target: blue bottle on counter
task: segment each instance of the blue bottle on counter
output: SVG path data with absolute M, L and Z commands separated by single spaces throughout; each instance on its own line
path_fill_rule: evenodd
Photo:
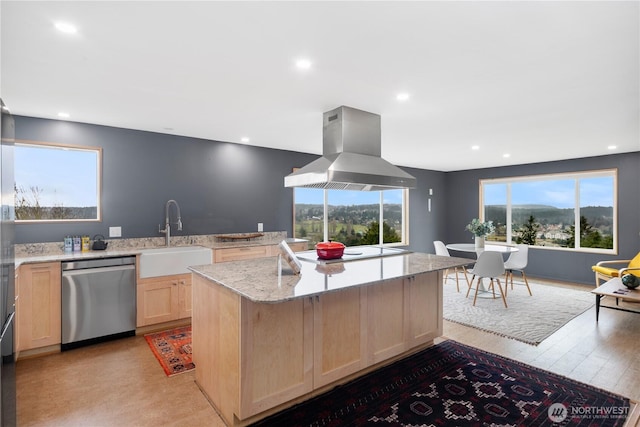
M 73 240 L 71 236 L 66 236 L 64 239 L 64 251 L 67 252 L 72 252 L 73 248 Z
M 81 251 L 82 248 L 81 243 L 81 237 L 79 236 L 74 236 L 73 239 L 73 251 Z

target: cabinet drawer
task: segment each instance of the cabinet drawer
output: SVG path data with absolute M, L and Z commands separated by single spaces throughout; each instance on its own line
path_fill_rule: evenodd
M 269 246 L 263 245 L 265 246 L 254 246 L 220 249 L 214 249 L 214 262 L 218 263 L 223 262 L 232 261 L 265 257 L 270 256 Z

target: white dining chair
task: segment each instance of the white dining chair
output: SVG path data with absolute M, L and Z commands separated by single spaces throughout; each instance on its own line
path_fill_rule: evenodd
M 437 255 L 450 257 L 450 254 L 444 243 L 441 241 L 433 241 L 436 254 Z M 459 274 L 461 269 L 469 288 L 470 284 L 467 274 L 466 268 L 464 267 L 454 267 L 454 271 L 457 290 L 460 293 L 459 282 Z M 444 281 L 448 280 L 449 269 L 444 270 Z
M 525 244 L 517 244 L 518 251 L 512 252 L 507 260 L 504 264 L 504 267 L 506 271 L 505 278 L 505 294 L 508 293 L 508 286 L 510 281 L 511 288 L 513 291 L 513 272 L 516 271 L 520 273 L 528 290 L 530 296 L 533 296 L 524 270 L 528 263 L 528 252 L 529 246 Z
M 490 278 L 490 288 L 493 293 L 493 297 L 495 300 L 495 282 L 497 283 L 505 308 L 507 308 L 506 298 L 501 285 L 499 277 L 503 276 L 505 272 L 504 262 L 501 253 L 489 251 L 484 251 L 479 255 L 475 265 L 471 271 L 473 275 L 472 282 L 467 292 L 466 297 L 468 297 L 473 285 L 473 278 L 477 278 L 476 286 L 474 295 L 473 304 L 475 306 L 478 294 L 478 289 L 480 288 L 482 279 L 485 278 Z

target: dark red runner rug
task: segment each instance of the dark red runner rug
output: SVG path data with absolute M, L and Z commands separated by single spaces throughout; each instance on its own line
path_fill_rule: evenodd
M 156 358 L 160 363 L 167 376 L 172 376 L 176 374 L 186 372 L 195 368 L 192 358 L 191 343 L 191 326 L 186 326 L 156 333 L 146 334 L 145 338 L 151 350 Z
M 629 400 L 613 394 L 531 366 L 449 340 L 406 358 L 258 422 L 254 426 L 360 426 L 365 425 L 388 426 L 577 426 L 622 426 L 630 410 Z

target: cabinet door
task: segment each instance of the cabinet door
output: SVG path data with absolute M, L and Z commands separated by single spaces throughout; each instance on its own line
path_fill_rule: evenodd
M 398 279 L 393 281 L 367 287 L 367 323 L 368 327 L 367 340 L 367 356 L 369 365 L 377 363 L 400 354 L 406 349 L 406 339 L 404 289 L 404 279 Z
M 177 280 L 160 279 L 138 284 L 137 289 L 137 326 L 139 327 L 175 320 L 178 318 L 179 297 L 179 288 Z
M 241 304 L 240 382 L 241 400 L 239 419 L 243 419 L 289 401 L 311 391 L 313 387 L 313 308 L 309 298 L 302 298 L 275 304 L 255 303 L 243 298 Z
M 406 322 L 408 330 L 408 348 L 410 348 L 430 342 L 435 338 L 442 335 L 442 313 L 443 309 L 442 304 L 442 271 L 422 274 L 405 279 L 405 301 L 407 308 L 406 312 L 407 314 Z
M 19 350 L 25 350 L 57 344 L 61 344 L 61 266 L 60 262 L 27 264 L 20 267 L 19 280 L 19 310 L 17 314 L 19 326 Z
M 191 275 L 187 278 L 181 279 L 179 281 L 179 310 L 178 317 L 179 319 L 188 318 L 192 317 L 192 288 Z
M 366 367 L 366 352 L 365 337 L 361 331 L 366 331 L 366 303 L 364 299 L 365 290 L 357 288 L 342 291 L 329 293 L 315 298 L 313 302 L 314 308 L 314 388 L 320 387 L 356 372 Z

